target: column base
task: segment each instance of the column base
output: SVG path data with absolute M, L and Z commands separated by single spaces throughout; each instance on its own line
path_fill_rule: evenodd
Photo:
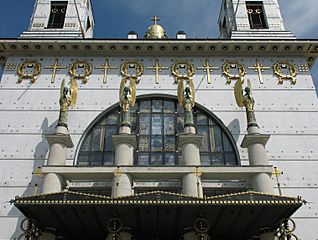
M 259 192 L 265 193 L 274 194 L 274 190 L 272 181 L 271 176 L 266 173 L 259 173 L 261 174 L 256 174 L 256 175 L 252 177 L 251 182 L 252 180 L 253 189 L 254 191 Z
M 116 197 L 129 196 L 133 194 L 132 189 L 132 181 L 131 177 L 127 174 L 123 173 L 120 173 L 116 176 L 114 176 L 113 181 L 112 193 L 112 197 Z M 117 174 L 116 172 L 115 174 Z
M 58 174 L 53 173 L 49 173 L 44 176 L 43 183 L 42 194 L 46 194 L 51 193 L 61 192 L 64 184 L 64 180 L 62 176 Z
M 196 197 L 203 198 L 203 191 L 202 187 L 201 178 L 194 175 L 194 173 L 190 173 L 185 175 L 182 177 L 182 192 L 184 195 Z

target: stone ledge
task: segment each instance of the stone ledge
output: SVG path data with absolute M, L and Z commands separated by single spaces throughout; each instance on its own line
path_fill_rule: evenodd
M 256 134 L 254 135 L 245 135 L 243 140 L 241 144 L 241 147 L 244 148 L 248 148 L 250 145 L 255 144 L 261 144 L 265 146 L 267 143 L 270 137 L 270 135 L 268 134 Z
M 134 147 L 135 149 L 137 146 L 137 140 L 135 135 L 121 134 L 117 135 L 112 135 L 112 137 L 113 145 L 115 146 L 119 144 L 128 144 Z
M 56 143 L 65 145 L 68 148 L 73 148 L 74 146 L 74 145 L 71 138 L 69 134 L 65 135 L 66 134 L 46 134 L 45 136 L 49 145 L 51 146 L 51 145 Z

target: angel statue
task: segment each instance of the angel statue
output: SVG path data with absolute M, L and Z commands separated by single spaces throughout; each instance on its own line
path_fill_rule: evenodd
M 185 117 L 184 126 L 194 126 L 193 115 L 192 110 L 195 104 L 195 91 L 192 78 L 185 81 L 187 81 L 187 85 L 188 86 L 184 87 L 184 80 L 179 80 L 178 83 L 178 101 L 180 106 L 185 108 Z
M 65 83 L 65 79 L 62 80 L 60 91 L 60 101 L 59 99 L 60 107 L 60 111 L 58 123 L 58 126 L 63 126 L 67 128 L 68 112 L 69 106 L 74 107 L 76 103 L 78 90 L 78 85 L 76 80 L 72 79 L 70 82 L 70 87 L 66 86 Z
M 130 127 L 131 122 L 130 115 L 130 108 L 134 106 L 136 101 L 136 86 L 135 81 L 133 78 L 129 79 L 130 80 L 124 78 L 121 83 L 120 86 L 119 98 L 121 110 L 121 125 L 124 126 Z M 127 81 L 129 81 L 129 86 L 127 86 Z
M 236 83 L 234 88 L 235 96 L 237 104 L 240 107 L 244 107 L 245 105 L 247 118 L 248 127 L 252 126 L 256 126 L 258 127 L 255 116 L 254 109 L 255 102 L 253 97 L 252 95 L 252 91 L 251 84 L 250 80 L 247 80 L 248 84 L 248 86 L 244 89 L 245 93 L 243 96 L 243 86 L 242 81 L 240 78 Z

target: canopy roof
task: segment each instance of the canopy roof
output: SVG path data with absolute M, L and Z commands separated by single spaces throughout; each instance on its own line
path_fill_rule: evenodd
M 195 219 L 201 216 L 207 219 L 210 224 L 210 233 L 214 240 L 233 239 L 247 239 L 258 234 L 260 228 L 276 228 L 284 218 L 289 218 L 303 203 L 302 199 L 251 192 L 247 192 L 203 198 L 197 198 L 179 194 L 158 191 L 117 198 L 72 192 L 65 192 L 27 197 L 18 197 L 12 201 L 15 205 L 26 217 L 33 218 L 42 227 L 53 227 L 57 229 L 57 233 L 65 239 L 105 239 L 107 234 L 106 225 L 108 220 L 113 217 L 119 217 L 123 222 L 124 226 L 131 228 L 135 239 L 154 239 L 158 236 L 162 239 L 178 239 L 183 233 L 185 228 L 192 227 Z

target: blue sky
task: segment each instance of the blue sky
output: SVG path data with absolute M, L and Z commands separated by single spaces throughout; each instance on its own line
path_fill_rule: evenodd
M 132 30 L 136 31 L 141 36 L 143 36 L 148 25 L 151 24 L 149 19 L 155 14 L 161 17 L 161 23 L 166 29 L 168 36 L 173 38 L 178 30 L 184 30 L 191 38 L 218 38 L 218 28 L 217 23 L 221 0 L 121 0 L 92 0 L 93 4 L 96 25 L 94 38 L 126 38 L 128 32 Z M 285 23 L 286 29 L 293 32 L 298 38 L 307 39 L 318 39 L 318 14 L 315 12 L 318 8 L 318 0 L 279 0 L 281 10 Z M 15 38 L 22 32 L 28 28 L 30 18 L 32 13 L 35 0 L 0 0 L 1 4 L 0 15 L 0 38 Z M 318 85 L 318 64 L 316 64 L 313 73 L 317 87 Z

